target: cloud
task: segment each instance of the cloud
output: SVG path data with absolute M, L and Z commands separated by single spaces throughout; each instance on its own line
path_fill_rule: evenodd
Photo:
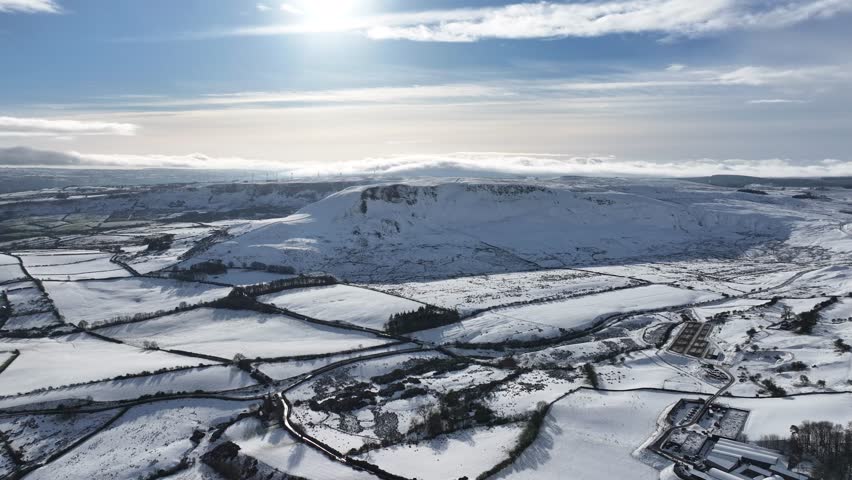
M 671 72 L 679 72 L 683 71 L 686 67 L 685 65 L 681 64 L 670 64 L 666 69 L 666 71 Z
M 304 11 L 298 7 L 291 4 L 286 3 L 282 3 L 279 8 L 283 12 L 295 15 L 303 15 Z
M 7 12 L 36 13 L 61 13 L 61 8 L 52 0 L 0 0 L 0 13 Z
M 753 105 L 766 104 L 797 104 L 806 103 L 802 100 L 774 98 L 772 99 L 760 99 L 750 100 L 746 103 Z
M 603 176 L 691 177 L 719 174 L 782 177 L 801 177 L 852 175 L 852 161 L 827 160 L 799 163 L 784 159 L 762 159 L 758 160 L 738 159 L 696 159 L 671 162 L 656 162 L 636 160 L 622 160 L 612 156 L 579 156 L 552 154 L 482 152 L 464 152 L 444 155 L 403 155 L 379 158 L 371 158 L 355 161 L 297 167 L 288 169 L 296 176 L 329 175 L 389 175 L 400 176 L 413 175 L 448 176 L 537 176 L 541 177 L 570 175 Z
M 183 155 L 131 155 L 91 154 L 39 150 L 22 147 L 0 148 L 0 166 L 28 167 L 151 168 L 242 169 L 271 170 L 299 177 L 334 176 L 475 176 L 491 177 L 528 176 L 547 177 L 570 175 L 607 176 L 687 177 L 721 174 L 757 176 L 793 177 L 852 176 L 852 162 L 833 159 L 808 162 L 795 162 L 785 159 L 695 159 L 672 162 L 659 162 L 619 159 L 613 156 L 576 156 L 559 154 L 487 152 L 466 152 L 430 155 L 426 154 L 374 157 L 351 161 L 318 163 L 302 162 L 274 162 L 235 157 L 213 157 L 198 153 Z
M 325 90 L 288 91 L 274 92 L 242 92 L 211 94 L 188 98 L 123 98 L 109 104 L 114 107 L 175 108 L 197 108 L 263 105 L 350 104 L 390 104 L 404 102 L 424 102 L 442 100 L 450 100 L 457 101 L 461 99 L 504 98 L 510 97 L 515 94 L 504 86 L 472 84 L 438 84 L 436 85 L 422 85 Z
M 852 3 L 848 0 L 787 0 L 770 2 L 731 0 L 600 0 L 588 2 L 562 3 L 553 2 L 519 3 L 496 7 L 471 8 L 394 13 L 338 19 L 333 22 L 308 22 L 271 26 L 252 26 L 223 31 L 192 35 L 198 37 L 305 34 L 310 33 L 346 32 L 360 33 L 374 40 L 404 40 L 430 42 L 470 42 L 486 39 L 523 39 L 573 37 L 594 37 L 613 34 L 646 33 L 693 36 L 742 29 L 777 29 L 819 18 L 828 18 L 852 11 Z
M 7 136 L 34 137 L 45 136 L 94 135 L 109 135 L 130 136 L 135 135 L 138 128 L 135 124 L 55 119 L 6 117 L 0 117 L 0 137 Z
M 693 103 L 695 94 L 719 94 L 723 89 L 740 90 L 750 96 L 803 95 L 829 91 L 832 86 L 845 86 L 852 78 L 852 65 L 835 65 L 777 69 L 772 67 L 747 65 L 697 69 L 666 68 L 662 70 L 643 70 L 603 76 L 586 76 L 569 79 L 525 80 L 504 80 L 480 83 L 458 83 L 319 90 L 214 93 L 190 97 L 174 97 L 151 95 L 139 96 L 129 95 L 97 98 L 91 103 L 41 105 L 58 109 L 97 110 L 106 107 L 156 111 L 177 110 L 199 110 L 264 107 L 279 108 L 294 107 L 298 108 L 359 105 L 440 104 L 497 104 L 543 102 L 566 100 L 590 102 L 596 97 L 612 99 L 621 98 L 630 93 L 639 93 L 644 97 L 655 96 L 674 101 L 681 97 Z M 737 99 L 745 103 L 763 103 L 746 97 Z M 757 94 L 746 89 L 759 90 Z
M 255 160 L 231 157 L 211 157 L 198 153 L 183 155 L 143 155 L 109 154 L 85 154 L 77 152 L 62 152 L 34 149 L 26 147 L 14 147 L 10 148 L 0 148 L 0 166 L 31 167 L 79 167 L 102 168 L 179 168 L 212 169 L 273 168 L 274 164 Z
M 271 7 L 263 3 L 259 3 L 256 5 L 256 9 L 261 12 L 267 12 L 271 10 Z

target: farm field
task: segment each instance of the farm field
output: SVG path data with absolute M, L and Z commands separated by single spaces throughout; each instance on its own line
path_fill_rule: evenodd
M 546 300 L 556 300 L 568 297 L 639 285 L 640 282 L 629 278 L 606 275 L 599 275 L 582 271 L 568 270 L 547 270 L 541 271 L 466 277 L 430 282 L 377 285 L 370 285 L 374 288 L 442 307 L 458 309 L 463 315 L 483 309 L 492 308 L 515 303 Z
M 710 301 L 721 297 L 712 293 L 681 289 L 660 285 L 652 285 L 558 301 L 492 310 L 469 319 L 459 324 L 419 333 L 417 337 L 431 342 L 442 343 L 462 342 L 467 343 L 491 343 L 509 340 L 528 340 L 542 337 L 557 336 L 565 332 L 582 330 L 609 316 L 634 311 L 651 310 Z
M 141 347 L 147 342 L 155 342 L 159 348 L 189 351 L 231 359 L 238 353 L 254 358 L 298 357 L 308 355 L 327 354 L 381 345 L 389 341 L 364 332 L 350 332 L 322 325 L 315 325 L 279 314 L 273 315 L 249 311 L 222 310 L 202 308 L 144 321 L 98 329 L 98 333 Z
M 224 297 L 230 292 L 230 288 L 213 285 L 154 278 L 129 278 L 116 280 L 75 282 L 45 282 L 45 288 L 56 306 L 68 322 L 76 324 L 80 321 L 86 321 L 90 325 L 111 321 L 117 318 L 127 318 L 139 314 L 144 314 L 171 310 L 182 305 L 190 305 L 214 300 Z
M 280 307 L 306 316 L 328 321 L 338 321 L 382 331 L 390 316 L 396 313 L 416 310 L 424 305 L 417 302 L 361 288 L 345 285 L 333 285 L 333 286 L 291 290 L 259 297 L 259 301 Z

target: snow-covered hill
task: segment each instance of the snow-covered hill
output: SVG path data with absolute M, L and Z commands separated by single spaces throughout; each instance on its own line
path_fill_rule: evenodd
M 417 181 L 409 183 L 351 187 L 325 198 L 280 221 L 266 223 L 208 251 L 204 258 L 218 258 L 238 264 L 256 262 L 290 265 L 301 271 L 326 271 L 347 279 L 362 281 L 430 278 L 524 270 L 540 267 L 578 266 L 671 256 L 700 257 L 736 255 L 752 247 L 786 241 L 798 227 L 812 219 L 802 201 L 783 195 L 758 196 L 678 181 L 658 180 L 625 180 L 565 179 L 555 182 L 537 182 Z

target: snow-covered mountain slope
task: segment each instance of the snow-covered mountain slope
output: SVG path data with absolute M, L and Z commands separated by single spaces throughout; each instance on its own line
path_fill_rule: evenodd
M 433 278 L 523 270 L 544 267 L 583 266 L 671 256 L 692 257 L 733 256 L 754 248 L 780 245 L 797 235 L 803 243 L 814 241 L 800 231 L 814 225 L 832 225 L 832 233 L 840 228 L 826 207 L 790 198 L 788 193 L 755 195 L 671 180 L 565 179 L 554 182 L 519 183 L 463 181 L 447 183 L 422 180 L 404 184 L 385 184 L 345 189 L 278 221 L 264 223 L 227 242 L 215 246 L 199 259 L 218 258 L 238 264 L 256 262 L 291 265 L 301 271 L 326 271 L 350 280 L 364 281 Z M 846 242 L 834 246 L 845 248 Z

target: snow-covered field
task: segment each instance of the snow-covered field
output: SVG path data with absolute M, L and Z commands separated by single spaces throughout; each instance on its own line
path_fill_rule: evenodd
M 428 282 L 416 282 L 397 284 L 371 285 L 373 288 L 442 307 L 457 309 L 463 314 L 487 308 L 492 308 L 513 303 L 546 300 L 556 300 L 572 296 L 592 293 L 639 284 L 639 282 L 628 278 L 606 275 L 598 275 L 586 272 L 573 270 L 546 270 L 538 271 L 466 277 Z
M 496 478 L 513 480 L 571 478 L 594 480 L 617 478 L 644 480 L 655 480 L 659 478 L 659 471 L 634 457 L 634 453 L 655 431 L 660 413 L 668 406 L 676 402 L 680 397 L 672 394 L 645 392 L 598 392 L 587 390 L 580 390 L 555 403 L 548 414 L 541 432 L 535 441 L 512 466 L 499 473 Z
M 73 251 L 58 250 L 54 251 L 15 252 L 20 256 L 28 273 L 34 277 L 43 280 L 80 280 L 127 277 L 131 274 L 117 264 L 111 262 L 112 254 L 90 251 Z
M 50 338 L 22 339 L 0 338 L 0 350 L 20 350 L 20 355 L 2 374 L 0 381 L 0 395 L 11 395 L 28 392 L 39 389 L 113 378 L 120 375 L 133 374 L 165 368 L 185 367 L 211 362 L 154 351 L 146 351 L 126 345 L 121 345 L 102 341 L 86 334 L 75 334 Z
M 60 282 L 45 282 L 45 288 L 62 316 L 70 323 L 85 321 L 91 325 L 97 322 L 109 321 L 119 317 L 130 317 L 138 313 L 153 313 L 159 311 L 168 311 L 183 304 L 191 305 L 222 298 L 232 290 L 227 287 L 157 278 L 128 278 L 123 279 L 100 281 Z
M 374 475 L 364 472 L 360 472 L 333 460 L 299 442 L 295 441 L 287 431 L 280 428 L 274 428 L 267 430 L 256 419 L 247 419 L 232 426 L 226 432 L 226 436 L 239 445 L 242 452 L 285 473 L 314 480 L 365 480 L 374 479 Z
M 209 392 L 228 391 L 253 385 L 257 383 L 249 374 L 232 366 L 223 366 L 216 365 L 187 369 L 121 380 L 112 380 L 65 388 L 59 388 L 47 391 L 25 395 L 0 398 L 0 409 L 24 405 L 37 404 L 50 402 L 54 404 L 62 401 L 73 400 L 83 401 L 89 399 L 100 402 L 126 400 L 159 393 L 194 392 L 201 390 Z
M 149 320 L 99 329 L 97 333 L 140 346 L 146 341 L 156 342 L 160 348 L 181 350 L 201 353 L 229 359 L 240 353 L 250 359 L 258 357 L 267 358 L 290 357 L 332 353 L 376 346 L 390 342 L 367 333 L 349 331 L 309 323 L 282 315 L 261 314 L 256 312 L 202 308 Z
M 382 331 L 392 314 L 417 310 L 423 304 L 413 301 L 362 288 L 345 285 L 330 286 L 290 290 L 259 297 L 259 301 L 280 307 L 310 317 L 328 321 L 339 321 Z
M 789 434 L 789 427 L 806 421 L 828 421 L 833 423 L 845 425 L 852 420 L 852 393 L 840 394 L 811 395 L 787 398 L 770 398 L 754 399 L 748 398 L 722 399 L 721 403 L 736 407 L 750 410 L 750 415 L 743 432 L 751 439 L 756 440 L 765 435 L 775 435 L 784 436 Z
M 0 254 L 0 284 L 26 278 L 26 277 L 17 260 L 13 257 Z
M 43 328 L 59 324 L 58 320 L 52 312 L 43 312 L 39 313 L 27 314 L 19 315 L 15 315 L 9 318 L 3 326 L 3 330 L 11 331 L 18 330 L 34 329 Z
M 508 450 L 515 444 L 523 426 L 518 424 L 511 424 L 494 427 L 485 427 L 462 431 L 440 436 L 427 442 L 421 442 L 414 445 L 401 445 L 372 451 L 359 457 L 398 475 L 407 475 L 415 464 L 424 466 L 416 475 L 424 480 L 441 480 L 466 477 L 475 478 L 506 458 Z
M 87 478 L 133 480 L 153 474 L 158 470 L 172 467 L 195 448 L 195 444 L 189 440 L 195 429 L 206 431 L 209 427 L 234 417 L 249 406 L 244 402 L 230 402 L 206 400 L 186 400 L 156 403 L 134 407 L 126 413 L 114 424 L 66 455 L 52 463 L 50 467 L 35 471 L 28 477 L 34 479 L 53 480 L 57 478 Z
M 628 312 L 650 310 L 709 301 L 720 297 L 714 293 L 682 289 L 661 285 L 651 285 L 557 301 L 491 310 L 457 324 L 416 333 L 416 336 L 422 340 L 438 343 L 492 343 L 510 340 L 522 340 L 558 336 L 563 332 L 581 330 L 592 326 L 597 322 L 609 316 Z

